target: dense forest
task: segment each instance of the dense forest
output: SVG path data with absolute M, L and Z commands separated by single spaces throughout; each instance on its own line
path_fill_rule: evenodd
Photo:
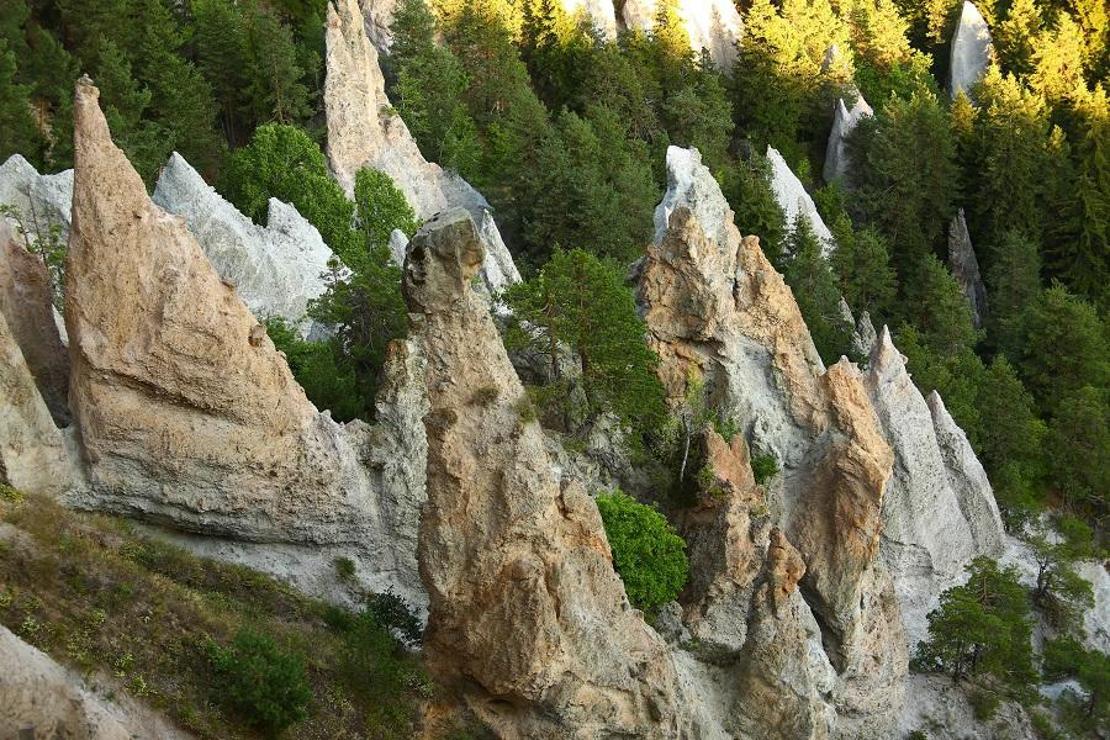
M 1035 603 L 1070 623 L 1086 597 L 1066 565 L 1106 540 L 1110 473 L 1110 11 L 1103 0 L 986 0 L 979 6 L 994 36 L 993 62 L 981 82 L 953 99 L 946 90 L 949 45 L 962 4 L 961 0 L 753 0 L 740 4 L 745 26 L 736 64 L 724 71 L 691 50 L 672 3 L 662 2 L 653 30 L 604 39 L 585 18 L 568 16 L 554 0 L 402 0 L 394 17 L 393 46 L 381 59 L 391 99 L 428 159 L 462 175 L 487 197 L 525 281 L 498 297 L 514 310 L 504 332 L 508 347 L 561 342 L 579 359 L 581 393 L 570 393 L 556 361 L 533 390 L 542 421 L 571 435 L 604 413 L 619 417 L 635 455 L 663 460 L 674 454 L 667 414 L 626 275 L 653 236 L 653 211 L 663 192 L 667 146 L 695 146 L 724 190 L 742 233 L 753 235 L 793 289 L 821 357 L 830 364 L 844 354 L 861 363 L 840 298 L 891 332 L 922 392 L 939 391 L 987 470 L 1008 530 L 1034 532 L 1049 515 L 1063 535 L 1033 540 L 1044 562 Z M 19 152 L 44 172 L 72 167 L 72 81 L 85 72 L 96 81 L 113 134 L 149 185 L 171 152 L 178 151 L 244 213 L 260 221 L 270 196 L 295 204 L 352 272 L 335 272 L 312 316 L 339 328 L 327 341 L 305 341 L 275 320 L 268 327 L 312 401 L 342 419 L 371 418 L 378 373 L 389 341 L 406 332 L 399 268 L 389 262 L 388 239 L 395 227 L 411 235 L 419 225 L 403 197 L 381 173 L 360 172 L 353 204 L 326 172 L 322 104 L 325 0 L 0 0 L 0 161 Z M 935 635 L 954 634 L 974 617 L 1014 630 L 1028 629 L 1024 596 L 982 605 L 975 588 L 1017 588 L 1012 573 L 978 561 L 970 585 L 946 594 Z M 781 153 L 812 195 L 837 244 L 829 257 L 807 223 L 787 223 L 770 186 L 769 145 Z M 959 646 L 937 639 L 918 656 L 919 665 L 956 665 L 955 672 L 992 671 L 1019 688 L 1034 680 L 1030 656 L 999 647 L 966 665 Z M 979 328 L 948 265 L 949 227 L 961 210 L 984 277 L 988 309 Z M 850 136 L 851 176 L 826 183 L 821 173 L 835 103 L 863 96 L 875 110 Z M 1107 662 L 1066 636 L 1050 646 L 1048 672 L 1096 687 L 1106 678 Z

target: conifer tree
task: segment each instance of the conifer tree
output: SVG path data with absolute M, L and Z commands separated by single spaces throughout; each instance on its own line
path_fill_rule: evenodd
M 13 153 L 33 153 L 38 147 L 38 138 L 31 112 L 30 93 L 29 87 L 16 83 L 16 56 L 9 48 L 7 40 L 0 38 L 0 161 L 5 160 Z

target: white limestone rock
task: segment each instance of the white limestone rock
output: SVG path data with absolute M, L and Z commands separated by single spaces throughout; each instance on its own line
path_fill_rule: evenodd
M 367 36 L 357 0 L 336 0 L 328 4 L 325 101 L 328 129 L 327 153 L 333 174 L 351 197 L 357 171 L 364 167 L 376 168 L 389 175 L 404 194 L 420 220 L 427 220 L 447 208 L 462 207 L 469 212 L 478 227 L 487 256 L 481 275 L 491 293 L 521 279 L 493 218 L 492 210 L 484 197 L 458 175 L 425 160 L 405 123 L 392 107 L 385 93 L 384 77 L 378 62 L 378 52 Z
M 855 325 L 855 333 L 854 340 L 860 352 L 865 358 L 869 357 L 878 339 L 877 333 L 868 311 L 863 311 Z
M 21 221 L 33 239 L 40 234 L 46 234 L 53 225 L 60 227 L 60 239 L 63 244 L 67 241 L 71 222 L 71 207 L 73 187 L 73 170 L 66 170 L 56 174 L 40 174 L 22 155 L 14 154 L 0 166 L 0 204 L 12 206 L 19 212 Z
M 733 0 L 678 0 L 677 7 L 678 14 L 690 39 L 691 48 L 696 52 L 708 51 L 713 62 L 722 69 L 729 69 L 736 61 L 738 45 L 743 35 L 743 21 Z M 659 6 L 658 0 L 625 0 L 619 19 L 624 28 L 649 32 L 654 28 Z
M 975 328 L 981 328 L 987 316 L 987 293 L 980 272 L 978 261 L 968 231 L 964 210 L 960 208 L 957 214 L 950 223 L 948 239 L 948 260 L 953 276 L 967 299 L 971 310 L 972 318 Z
M 953 99 L 960 93 L 968 94 L 969 90 L 981 80 L 990 63 L 992 52 L 992 41 L 990 32 L 986 22 L 977 7 L 969 0 L 964 0 L 959 19 L 951 44 L 950 57 L 949 90 Z
M 394 16 L 400 4 L 400 0 L 358 0 L 363 15 L 366 34 L 370 40 L 378 50 L 384 53 L 389 53 L 393 40 L 392 25 Z
M 832 234 L 821 218 L 812 199 L 801 182 L 793 172 L 780 153 L 772 147 L 768 146 L 766 156 L 771 165 L 772 173 L 771 185 L 778 205 L 782 209 L 787 227 L 791 228 L 800 219 L 805 219 L 809 224 L 813 232 L 822 241 L 822 256 L 829 257 L 835 245 Z
M 864 117 L 873 116 L 874 112 L 860 94 L 851 109 L 847 108 L 843 98 L 838 99 L 834 111 L 834 118 L 827 145 L 823 174 L 825 181 L 830 183 L 835 181 L 850 182 L 850 170 L 851 164 L 847 146 L 847 138 Z
M 232 285 L 254 315 L 260 318 L 278 317 L 299 328 L 303 337 L 313 331 L 313 322 L 305 318 L 309 302 L 323 294 L 327 286 L 323 277 L 334 255 L 315 228 L 290 205 L 274 199 L 269 200 L 268 224 L 264 227 L 255 224 L 219 195 L 176 151 L 170 156 L 158 180 L 153 197 L 154 202 L 169 212 L 182 217 L 222 279 Z
M 865 383 L 885 435 L 895 452 L 894 471 L 884 497 L 881 554 L 893 577 L 910 647 L 927 635 L 926 615 L 938 602 L 939 594 L 962 578 L 964 565 L 978 555 L 1001 555 L 1003 534 L 1001 520 L 988 482 L 963 433 L 949 417 L 938 396 L 928 405 L 912 381 L 902 356 L 894 346 L 886 326 L 873 350 Z

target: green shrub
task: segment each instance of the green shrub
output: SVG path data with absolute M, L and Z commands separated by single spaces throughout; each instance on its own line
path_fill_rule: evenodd
M 598 496 L 597 503 L 612 551 L 615 568 L 623 580 L 628 597 L 633 605 L 645 611 L 650 611 L 674 599 L 682 589 L 688 575 L 688 564 L 685 553 L 685 543 L 661 513 L 651 507 L 639 503 L 618 490 Z
M 348 557 L 342 556 L 334 559 L 334 564 L 337 576 L 339 580 L 345 583 L 354 583 L 356 574 L 356 567 L 354 561 Z
M 779 471 L 777 459 L 773 454 L 755 455 L 751 460 L 751 466 L 757 483 L 764 484 L 776 475 Z
M 985 689 L 977 688 L 968 692 L 968 700 L 972 707 L 975 718 L 982 722 L 988 721 L 994 717 L 1000 703 L 1000 697 L 994 692 Z
M 312 698 L 312 691 L 306 678 L 304 664 L 300 656 L 281 651 L 271 637 L 243 627 L 237 634 L 229 649 L 210 642 L 208 648 L 209 657 L 216 673 L 216 688 L 223 701 L 249 724 L 275 734 L 292 724 L 306 718 L 308 705 Z
M 422 637 L 423 631 L 421 623 L 407 602 L 391 590 L 381 593 L 372 593 L 367 598 L 367 611 L 379 623 L 410 644 L 418 643 Z

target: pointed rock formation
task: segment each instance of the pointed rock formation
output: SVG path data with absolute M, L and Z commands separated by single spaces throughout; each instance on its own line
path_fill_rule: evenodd
M 419 507 L 395 515 L 375 482 L 379 472 L 366 468 L 365 440 L 374 431 L 359 423 L 344 428 L 313 408 L 262 328 L 232 289 L 220 279 L 183 221 L 152 204 L 137 173 L 111 139 L 94 86 L 85 78 L 77 84 L 75 107 L 75 179 L 74 220 L 67 265 L 66 314 L 72 364 L 70 403 L 80 434 L 90 485 L 73 499 L 75 505 L 131 515 L 186 530 L 249 541 L 350 545 L 407 598 L 419 600 L 413 552 L 393 547 L 393 541 L 415 531 Z
M 950 224 L 948 239 L 948 257 L 953 276 L 966 296 L 969 303 L 975 328 L 981 328 L 987 316 L 987 293 L 981 277 L 978 261 L 969 234 L 963 209 L 961 208 Z
M 69 423 L 68 400 L 69 358 L 54 321 L 53 292 L 48 269 L 39 256 L 32 254 L 4 221 L 0 218 L 0 314 L 6 318 L 8 328 L 17 345 L 54 420 L 60 427 Z
M 61 434 L 41 396 L 19 346 L 2 312 L 0 312 L 0 482 L 25 492 L 53 495 L 64 492 L 72 484 L 72 472 Z
M 73 183 L 73 170 L 68 170 L 50 175 L 42 175 L 19 154 L 14 154 L 0 166 L 0 204 L 13 207 L 19 214 L 19 219 L 32 238 L 48 233 L 51 227 L 57 225 L 61 231 L 59 237 L 63 244 L 68 240 Z
M 992 50 L 992 41 L 990 32 L 985 20 L 975 5 L 969 0 L 964 0 L 959 19 L 952 39 L 950 53 L 949 90 L 953 99 L 960 93 L 969 94 L 969 90 L 981 80 L 990 62 Z
M 299 328 L 306 337 L 314 326 L 306 317 L 307 303 L 325 293 L 326 285 L 323 276 L 333 255 L 315 228 L 290 205 L 270 198 L 267 227 L 257 226 L 222 197 L 177 153 L 173 153 L 162 170 L 153 197 L 154 202 L 169 212 L 183 218 L 221 278 L 232 286 L 254 315 L 261 319 L 278 317 Z
M 882 556 L 893 577 L 910 645 L 914 645 L 927 635 L 926 615 L 938 603 L 939 593 L 960 579 L 965 564 L 978 555 L 998 556 L 1002 551 L 1003 528 L 988 480 L 965 437 L 946 412 L 937 394 L 927 404 L 907 373 L 904 359 L 891 342 L 889 330 L 885 327 L 872 353 L 866 383 L 871 402 L 895 453 L 894 475 L 888 484 L 883 505 Z
M 850 184 L 851 178 L 850 173 L 851 163 L 847 145 L 848 137 L 863 118 L 873 116 L 874 112 L 861 95 L 858 95 L 855 103 L 849 111 L 842 98 L 838 99 L 834 111 L 834 118 L 828 141 L 823 172 L 824 179 L 828 183 L 839 181 Z
M 825 371 L 789 287 L 765 258 L 755 237 L 741 238 L 725 199 L 696 150 L 668 150 L 668 191 L 656 214 L 657 236 L 641 268 L 639 300 L 649 331 L 649 342 L 660 357 L 659 373 L 670 398 L 677 404 L 686 396 L 688 377 L 704 378 L 708 404 L 736 423 L 759 451 L 773 454 L 785 470 L 771 491 L 766 507 L 804 563 L 799 610 L 812 612 L 821 627 L 825 654 L 839 674 L 832 698 L 843 715 L 874 732 L 892 722 L 905 670 L 905 650 L 890 581 L 877 558 L 883 489 L 891 470 L 892 454 L 881 434 L 857 370 L 845 360 Z
M 482 275 L 490 292 L 497 291 L 506 284 L 520 281 L 520 276 L 497 228 L 488 202 L 461 177 L 425 160 L 403 120 L 393 109 L 385 93 L 384 79 L 378 61 L 378 53 L 367 36 L 357 0 L 329 0 L 326 35 L 327 49 L 327 72 L 324 95 L 328 129 L 327 152 L 332 172 L 349 195 L 353 194 L 355 178 L 359 169 L 369 167 L 383 171 L 393 179 L 421 220 L 427 220 L 446 208 L 459 206 L 466 209 L 478 225 L 487 256 Z
M 578 483 L 561 486 L 544 448 L 544 435 L 537 422 L 523 419 L 520 411 L 527 398 L 504 349 L 487 300 L 469 287 L 486 255 L 470 215 L 457 207 L 426 223 L 410 244 L 405 267 L 404 293 L 414 320 L 413 330 L 425 348 L 430 411 L 425 418 L 428 441 L 428 498 L 420 528 L 419 562 L 431 604 L 424 651 L 429 669 L 501 737 L 677 736 L 680 732 L 677 678 L 664 643 L 630 607 L 614 568 L 598 511 Z
M 735 3 L 731 0 L 678 0 L 676 9 L 690 40 L 691 48 L 698 53 L 706 50 L 715 64 L 722 69 L 729 69 L 736 60 L 738 47 L 743 33 L 743 22 Z M 649 32 L 654 28 L 659 9 L 659 0 L 625 0 L 620 12 L 620 20 L 624 28 Z
M 823 221 L 812 199 L 801 182 L 793 172 L 780 153 L 772 147 L 768 146 L 766 156 L 771 165 L 772 175 L 771 185 L 777 202 L 783 212 L 787 229 L 793 228 L 798 219 L 805 219 L 809 224 L 814 234 L 822 241 L 822 255 L 828 257 L 835 245 L 832 234 Z

